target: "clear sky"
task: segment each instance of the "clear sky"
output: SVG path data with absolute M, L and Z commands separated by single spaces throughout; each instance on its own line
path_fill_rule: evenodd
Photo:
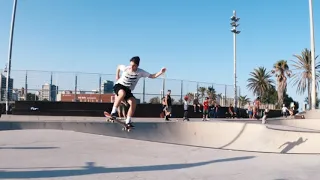
M 38 0 L 18 0 L 12 62 L 12 69 L 24 69 L 91 72 L 113 74 L 118 64 L 127 64 L 131 57 L 137 55 L 141 56 L 141 68 L 151 72 L 158 72 L 162 66 L 167 68 L 166 78 L 183 79 L 221 84 L 233 84 L 233 42 L 230 24 L 233 9 L 237 11 L 237 15 L 241 18 L 239 29 L 242 33 L 237 37 L 238 84 L 241 88 L 241 95 L 252 95 L 246 88 L 247 80 L 251 71 L 258 66 L 263 66 L 270 70 L 276 61 L 282 59 L 289 60 L 293 59 L 293 54 L 299 54 L 305 48 L 310 48 L 310 38 L 308 0 L 270 0 L 266 1 L 256 0 L 204 0 L 200 1 L 192 0 L 163 0 L 159 1 L 141 0 Z M 0 67 L 4 67 L 7 61 L 8 43 L 13 0 L 0 0 Z M 320 37 L 317 33 L 319 28 L 320 16 L 320 1 L 314 1 L 314 12 L 316 47 Z M 300 96 L 295 93 L 296 88 L 289 84 L 289 94 L 302 103 L 305 96 Z M 60 75 L 60 81 L 71 84 L 75 80 L 66 76 Z M 34 82 L 43 76 L 39 74 L 32 77 Z M 81 81 L 83 87 L 91 81 L 90 80 Z M 157 86 L 161 87 L 161 80 L 155 80 Z M 23 76 L 14 81 L 23 83 Z M 169 86 L 179 86 L 178 81 Z M 227 91 L 232 95 L 231 85 Z

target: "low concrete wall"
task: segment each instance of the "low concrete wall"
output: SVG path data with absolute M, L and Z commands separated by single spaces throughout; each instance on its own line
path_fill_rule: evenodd
M 61 116 L 82 116 L 103 117 L 103 111 L 111 111 L 113 104 L 111 103 L 99 103 L 77 102 L 59 102 L 37 101 L 17 101 L 13 110 L 13 115 L 38 115 Z M 160 117 L 160 114 L 163 108 L 161 104 L 139 104 L 138 103 L 134 117 Z M 183 105 L 173 105 L 172 109 L 172 113 L 173 117 L 183 117 L 184 110 L 183 109 Z M 193 106 L 189 106 L 189 118 L 198 118 L 202 117 L 202 113 L 194 112 Z M 219 111 L 218 117 L 225 118 L 228 107 L 221 107 Z M 280 111 L 274 110 L 270 110 L 269 115 L 270 118 L 280 116 Z M 246 109 L 239 109 L 238 115 L 243 118 L 247 118 Z M 32 107 L 36 108 L 38 110 L 31 110 Z
M 285 154 L 296 153 L 320 153 L 320 146 L 318 142 L 320 137 L 319 133 L 292 132 L 272 130 L 261 124 L 255 124 L 232 122 L 183 122 L 179 123 L 173 122 L 135 122 L 136 128 L 129 133 L 121 130 L 121 126 L 116 123 L 90 122 L 70 122 L 66 121 L 62 122 L 43 122 L 35 121 L 31 122 L 21 121 L 12 122 L 13 121 L 0 122 L 0 130 L 38 129 L 50 129 L 65 130 L 110 136 L 148 141 L 186 145 L 222 149 L 258 152 L 285 153 Z
M 302 128 L 313 130 L 320 130 L 320 118 L 318 119 L 286 119 L 274 121 L 270 121 L 271 124 L 278 125 L 282 125 L 289 126 L 293 127 Z

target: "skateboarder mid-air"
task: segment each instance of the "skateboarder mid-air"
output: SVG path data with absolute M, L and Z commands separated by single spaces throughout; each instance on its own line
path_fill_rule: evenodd
M 152 74 L 151 74 L 146 71 L 142 69 L 138 68 L 140 63 L 140 58 L 137 56 L 130 58 L 130 65 L 128 66 L 123 65 L 119 65 L 116 72 L 116 82 L 113 88 L 116 95 L 114 104 L 113 105 L 111 113 L 105 112 L 105 115 L 113 120 L 117 119 L 116 118 L 117 109 L 122 101 L 125 100 L 130 106 L 127 113 L 126 122 L 125 122 L 128 127 L 134 127 L 131 122 L 131 118 L 133 115 L 135 111 L 136 105 L 136 100 L 132 93 L 134 89 L 140 78 L 149 78 L 153 79 L 158 77 L 164 73 L 165 73 L 166 69 L 167 68 L 162 68 L 158 73 Z M 120 78 L 120 75 L 120 71 L 122 71 L 122 74 Z

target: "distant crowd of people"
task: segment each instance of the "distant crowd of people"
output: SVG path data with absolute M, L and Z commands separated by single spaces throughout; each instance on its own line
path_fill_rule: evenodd
M 226 114 L 221 114 L 221 106 L 214 100 L 208 97 L 205 97 L 203 103 L 199 103 L 199 100 L 196 96 L 193 100 L 193 108 L 194 112 L 202 112 L 202 120 L 205 121 L 211 120 L 208 118 L 218 118 L 224 116 L 222 117 L 235 118 L 241 116 L 238 111 L 234 108 L 232 104 L 228 107 Z M 247 105 L 247 112 L 246 110 L 247 116 L 251 119 L 257 119 L 262 117 L 263 116 L 261 111 L 260 110 L 261 100 L 260 102 L 260 97 L 257 97 L 251 105 L 250 101 Z M 168 121 L 170 120 L 172 109 L 171 90 L 168 90 L 167 94 L 166 96 L 162 98 L 163 112 L 165 120 Z M 184 112 L 183 120 L 189 120 L 188 113 L 188 107 L 189 97 L 185 95 L 183 104 Z M 266 107 L 263 114 L 267 116 L 269 109 L 270 108 Z
M 204 121 L 208 121 L 209 117 L 214 118 L 218 117 L 219 113 L 220 105 L 213 100 L 208 97 L 205 97 L 205 99 L 202 104 L 198 102 L 200 101 L 199 100 L 196 96 L 193 101 L 193 108 L 194 112 L 198 112 L 203 113 L 203 117 L 202 120 Z M 169 121 L 172 114 L 172 105 L 171 90 L 168 90 L 166 96 L 164 96 L 161 100 L 161 101 L 163 108 L 161 113 L 165 120 Z M 189 97 L 185 96 L 183 100 L 183 104 L 184 112 L 183 120 L 189 121 L 188 113 L 189 105 Z
M 196 96 L 193 100 L 193 111 L 196 112 L 202 113 L 202 120 L 205 121 L 211 120 L 208 118 L 217 118 L 221 117 L 234 118 L 239 117 L 239 112 L 235 110 L 234 105 L 230 104 L 226 113 L 227 114 L 221 114 L 222 111 L 220 110 L 221 106 L 214 100 L 206 96 L 201 104 Z M 249 101 L 245 108 L 246 109 L 247 117 L 250 119 L 255 119 L 260 118 L 263 116 L 260 108 L 261 104 L 260 97 L 257 97 L 251 104 Z M 166 121 L 170 121 L 170 117 L 172 116 L 172 105 L 171 90 L 168 90 L 166 95 L 161 99 L 162 108 L 161 115 Z M 126 113 L 128 105 L 129 104 L 124 101 L 123 100 L 118 108 L 118 114 L 120 118 L 126 119 Z M 183 100 L 183 109 L 184 111 L 183 120 L 189 121 L 188 113 L 189 109 L 189 97 L 185 96 Z M 283 103 L 282 112 L 282 116 L 287 117 L 288 115 L 293 116 L 295 109 L 294 105 L 288 109 Z M 265 116 L 269 112 L 269 108 L 267 106 L 264 110 Z

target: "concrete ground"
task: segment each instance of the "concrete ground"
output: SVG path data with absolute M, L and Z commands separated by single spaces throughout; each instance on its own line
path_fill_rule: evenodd
M 280 154 L 252 153 L 209 149 L 156 143 L 125 139 L 80 133 L 65 131 L 51 130 L 23 130 L 19 131 L 0 131 L 0 179 L 57 179 L 62 180 L 71 179 L 86 180 L 113 179 L 122 180 L 126 179 L 135 180 L 162 180 L 166 179 L 171 180 L 193 180 L 208 179 L 227 180 L 231 179 L 240 180 L 256 179 L 263 180 L 316 180 L 320 179 L 320 161 L 317 155 L 298 155 Z

